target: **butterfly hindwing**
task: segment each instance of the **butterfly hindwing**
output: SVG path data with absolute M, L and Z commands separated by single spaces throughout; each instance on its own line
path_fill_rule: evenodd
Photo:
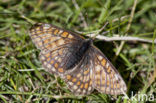
M 59 48 L 55 50 L 46 52 L 41 51 L 40 54 L 40 61 L 41 61 L 43 66 L 46 70 L 47 71 L 51 73 L 55 73 L 57 75 L 64 74 L 65 72 L 65 71 L 62 64 L 63 63 L 63 59 L 66 58 L 66 54 L 69 53 L 68 48 L 64 48 L 66 47 L 62 48 Z
M 83 95 L 90 94 L 93 90 L 94 89 L 92 85 L 93 85 L 92 83 L 92 79 L 91 75 L 92 73 L 91 69 L 92 71 L 91 66 L 92 66 L 89 55 L 87 54 L 75 68 L 76 68 L 74 72 L 73 70 L 73 73 L 69 74 L 67 74 L 65 78 L 64 78 L 69 89 L 76 95 Z
M 120 75 L 113 65 L 111 63 L 105 56 L 102 52 L 95 47 L 92 48 L 92 49 L 94 57 L 94 65 L 92 78 L 93 78 L 92 80 L 94 85 L 93 85 L 95 89 L 97 89 L 99 92 L 113 95 L 117 95 L 122 94 L 127 91 L 127 88 L 125 83 Z

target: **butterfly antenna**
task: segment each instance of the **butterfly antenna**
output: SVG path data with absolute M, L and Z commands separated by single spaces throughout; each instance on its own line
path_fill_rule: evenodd
M 85 14 L 86 20 L 86 24 L 89 29 L 89 33 L 91 31 L 90 28 L 89 19 L 88 18 L 88 14 L 87 13 Z M 89 39 L 93 39 L 91 37 L 91 33 L 89 36 Z

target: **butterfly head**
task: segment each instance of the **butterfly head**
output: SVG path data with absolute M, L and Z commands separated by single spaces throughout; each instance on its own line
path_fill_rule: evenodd
M 93 43 L 93 41 L 90 37 L 89 39 L 85 39 L 85 43 L 89 44 L 90 45 L 94 44 Z

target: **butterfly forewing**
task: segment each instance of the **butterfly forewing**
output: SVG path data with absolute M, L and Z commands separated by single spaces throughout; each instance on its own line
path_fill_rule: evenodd
M 65 62 L 69 61 L 72 54 L 74 50 L 77 46 L 74 45 L 82 42 L 83 38 L 76 35 L 72 32 L 66 31 L 68 30 L 61 29 L 57 27 L 50 24 L 37 23 L 39 24 L 35 24 L 30 30 L 30 35 L 35 45 L 41 50 L 40 55 L 40 59 L 44 68 L 49 72 L 50 72 L 63 76 L 62 74 L 63 74 L 68 71 L 65 71 L 65 69 L 66 69 L 64 65 L 65 65 Z
M 68 44 L 72 44 L 74 42 L 79 42 L 83 39 L 82 38 L 76 35 L 72 32 L 68 32 L 67 30 L 61 29 L 57 27 L 50 24 L 37 23 L 39 24 L 35 24 L 30 30 L 30 36 L 32 39 L 34 43 L 41 51 L 46 50 L 44 51 L 50 50 L 54 50 L 58 48 L 60 46 Z

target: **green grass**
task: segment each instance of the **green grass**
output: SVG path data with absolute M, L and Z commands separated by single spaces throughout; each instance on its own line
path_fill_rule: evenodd
M 46 102 L 75 103 L 111 103 L 109 102 L 122 103 L 120 102 L 127 103 L 131 102 L 136 103 L 138 102 L 133 100 L 122 99 L 122 96 L 112 96 L 98 93 L 96 90 L 91 94 L 86 96 L 74 96 L 67 88 L 65 83 L 60 78 L 56 78 L 54 75 L 47 72 L 42 67 L 38 57 L 40 51 L 36 49 L 29 36 L 28 33 L 32 23 L 43 22 L 50 23 L 56 25 L 60 27 L 69 29 L 73 31 L 82 31 L 84 35 L 89 32 L 90 33 L 99 33 L 99 35 L 106 31 L 111 31 L 103 35 L 110 37 L 117 35 L 124 36 L 122 35 L 133 36 L 148 39 L 154 40 L 156 37 L 156 12 L 155 14 L 156 6 L 156 0 L 138 0 L 133 18 L 130 17 L 134 2 L 133 0 L 77 0 L 77 5 L 78 3 L 80 9 L 76 9 L 72 1 L 73 0 L 1 0 L 0 3 L 0 101 L 5 103 L 10 102 Z M 132 41 L 130 42 L 125 42 L 121 50 L 117 56 L 116 54 L 121 44 L 121 41 L 106 42 L 104 41 L 95 40 L 94 43 L 109 59 L 117 69 L 120 73 L 124 79 L 128 87 L 128 97 L 132 97 L 131 93 L 132 91 L 136 94 L 136 98 L 142 93 L 149 95 L 147 96 L 154 95 L 155 97 L 155 103 L 156 101 L 156 83 L 155 79 L 156 75 L 156 48 L 155 44 L 145 43 Z M 82 13 L 88 26 L 84 27 L 84 25 L 80 18 L 80 13 Z M 105 29 L 99 32 L 97 32 L 106 22 L 110 22 Z M 113 21 L 114 19 L 120 19 L 114 23 Z M 129 23 L 129 19 L 133 19 L 131 23 Z M 127 25 L 130 25 L 130 27 L 127 31 Z M 144 97 L 143 103 L 147 102 Z M 127 17 L 122 20 L 121 18 L 125 16 Z

